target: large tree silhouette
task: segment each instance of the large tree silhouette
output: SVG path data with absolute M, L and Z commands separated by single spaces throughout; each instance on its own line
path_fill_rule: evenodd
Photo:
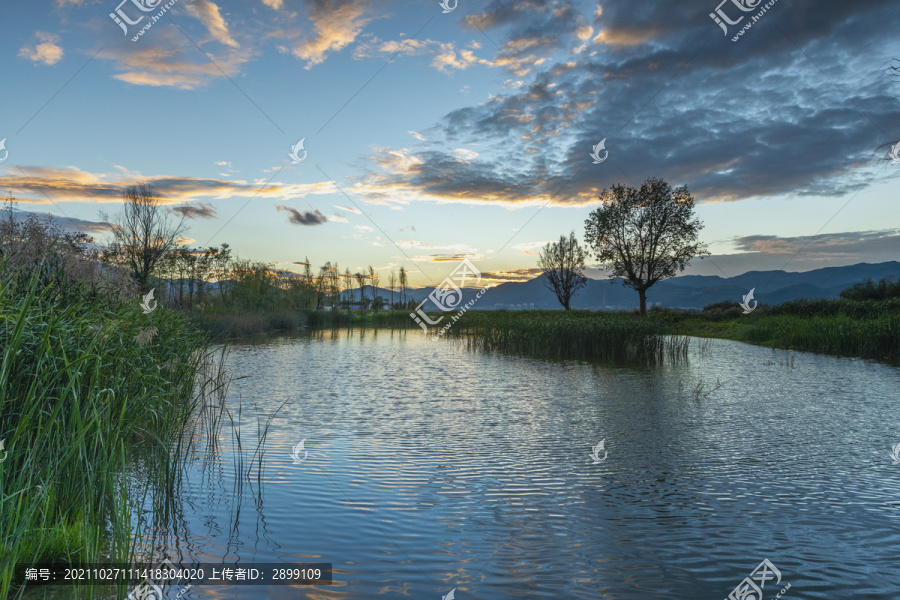
M 579 244 L 573 230 L 568 237 L 561 235 L 559 242 L 549 243 L 542 249 L 538 263 L 543 272 L 544 277 L 543 281 L 545 286 L 555 293 L 556 297 L 566 310 L 570 310 L 570 301 L 576 291 L 585 285 L 587 280 L 583 274 L 586 252 Z
M 123 192 L 124 212 L 114 219 L 101 212 L 101 217 L 109 224 L 113 237 L 106 252 L 108 256 L 127 265 L 142 292 L 146 292 L 149 288 L 150 277 L 162 258 L 171 250 L 175 248 L 185 228 L 185 218 L 175 221 L 163 207 L 159 197 L 149 185 L 142 184 L 129 187 Z
M 694 200 L 685 186 L 674 189 L 662 179 L 650 178 L 639 189 L 617 185 L 599 194 L 603 205 L 591 213 L 586 222 L 586 240 L 596 253 L 597 258 L 609 272 L 609 278 L 624 278 L 623 284 L 639 292 L 641 316 L 646 316 L 646 291 L 657 282 L 674 276 L 685 268 L 693 257 L 708 254 L 705 244 L 697 241 L 703 223 L 694 217 Z

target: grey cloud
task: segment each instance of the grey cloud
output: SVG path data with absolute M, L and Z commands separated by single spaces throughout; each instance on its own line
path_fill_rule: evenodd
M 318 210 L 310 211 L 300 211 L 291 207 L 280 205 L 276 205 L 277 211 L 285 211 L 290 213 L 289 222 L 295 225 L 310 226 L 320 225 L 327 222 L 327 217 Z
M 842 195 L 864 189 L 886 143 L 898 136 L 900 82 L 883 74 L 885 60 L 900 53 L 894 34 L 900 27 L 900 6 L 879 0 L 868 3 L 827 1 L 809 5 L 781 0 L 735 44 L 726 38 L 709 17 L 716 4 L 654 0 L 644 3 L 605 1 L 602 16 L 593 25 L 610 32 L 626 28 L 647 30 L 652 43 L 598 47 L 594 56 L 569 55 L 533 74 L 534 82 L 486 102 L 447 113 L 429 139 L 445 139 L 446 149 L 437 144 L 413 155 L 420 160 L 411 171 L 412 183 L 427 192 L 455 200 L 476 199 L 484 195 L 505 195 L 510 202 L 553 193 L 555 203 L 584 203 L 599 189 L 616 183 L 637 184 L 651 176 L 661 176 L 676 184 L 687 184 L 699 201 L 739 200 L 761 196 L 794 195 Z M 492 2 L 478 20 L 498 42 L 526 38 L 547 22 L 546 2 L 534 2 L 523 8 L 514 2 Z M 455 142 L 480 144 L 481 154 L 476 161 L 460 161 L 448 147 Z M 610 158 L 604 165 L 592 165 L 587 155 L 592 145 L 606 137 Z M 572 28 L 574 17 L 562 16 L 558 50 L 567 50 L 575 41 L 563 33 Z
M 209 203 L 202 203 L 202 202 L 195 205 L 184 205 L 171 208 L 170 211 L 189 219 L 200 218 L 211 219 L 217 217 L 217 213 L 214 207 Z

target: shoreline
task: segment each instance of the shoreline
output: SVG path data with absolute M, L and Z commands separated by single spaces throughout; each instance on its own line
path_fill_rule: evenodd
M 705 315 L 699 312 L 664 310 L 652 312 L 643 320 L 632 312 L 604 312 L 547 310 L 505 311 L 469 311 L 458 320 L 459 330 L 447 337 L 483 336 L 486 331 L 517 328 L 528 322 L 530 327 L 536 323 L 552 338 L 544 341 L 562 352 L 570 342 L 565 335 L 571 326 L 581 328 L 620 321 L 652 327 L 652 334 L 689 336 L 732 340 L 764 347 L 810 352 L 827 355 L 875 360 L 893 365 L 900 365 L 900 315 L 878 315 L 872 318 L 856 318 L 842 314 L 785 314 L 784 309 L 762 307 L 752 315 Z M 187 316 L 216 341 L 224 342 L 262 335 L 352 327 L 384 329 L 418 329 L 417 325 L 404 310 L 365 312 L 359 311 L 271 311 L 250 313 L 199 312 Z M 584 358 L 595 358 L 589 351 Z

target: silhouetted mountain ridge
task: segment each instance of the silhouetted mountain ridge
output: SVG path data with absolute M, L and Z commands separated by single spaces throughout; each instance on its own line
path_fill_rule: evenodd
M 666 307 L 689 309 L 700 309 L 707 305 L 722 301 L 739 302 L 750 289 L 754 289 L 754 297 L 760 304 L 778 304 L 797 299 L 831 299 L 839 297 L 841 291 L 867 279 L 900 278 L 900 262 L 892 261 L 878 264 L 863 263 L 841 267 L 828 267 L 805 272 L 767 271 L 751 271 L 735 277 L 688 275 L 659 282 L 647 291 L 648 307 L 657 304 Z M 508 282 L 490 289 L 472 306 L 470 310 L 519 309 L 562 309 L 552 291 L 544 287 L 543 275 L 525 282 Z M 638 294 L 630 288 L 623 287 L 621 280 L 590 280 L 572 299 L 572 309 L 617 310 L 638 308 L 639 303 Z M 425 300 L 435 287 L 410 289 L 407 296 L 417 302 Z M 479 289 L 465 288 L 460 306 L 475 298 Z M 427 311 L 440 311 L 429 299 L 424 306 Z M 379 288 L 379 293 L 387 299 L 391 291 Z

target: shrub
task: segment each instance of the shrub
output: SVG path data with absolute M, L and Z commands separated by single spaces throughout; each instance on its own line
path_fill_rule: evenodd
M 840 294 L 841 299 L 856 300 L 882 300 L 894 298 L 900 298 L 900 281 L 892 278 L 885 278 L 876 283 L 870 279 L 856 284 L 850 288 L 843 290 Z
M 737 318 L 743 315 L 743 310 L 738 303 L 727 301 L 723 301 L 717 303 L 711 304 L 704 307 L 701 314 L 705 318 L 715 321 Z
M 99 301 L 107 304 L 118 303 L 137 296 L 137 289 L 127 271 L 113 265 L 103 264 L 91 238 L 83 233 L 71 233 L 65 231 L 53 222 L 52 217 L 40 218 L 33 214 L 25 219 L 15 219 L 14 204 L 11 200 L 6 207 L 6 213 L 0 220 L 0 277 L 19 294 L 25 294 L 33 278 L 37 277 L 37 289 L 44 290 L 63 303 L 70 304 L 83 300 Z

